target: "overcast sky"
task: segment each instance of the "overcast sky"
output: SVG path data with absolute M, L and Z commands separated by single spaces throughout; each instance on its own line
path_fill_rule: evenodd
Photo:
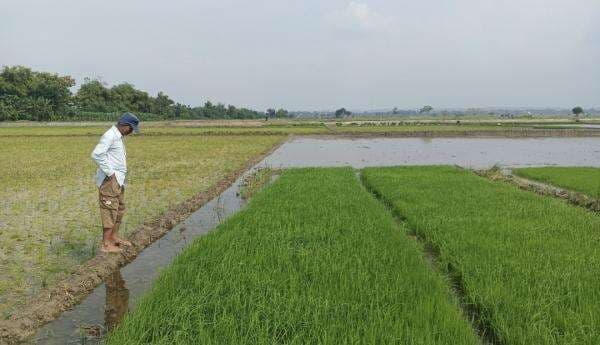
M 80 82 L 85 77 L 100 77 L 110 85 L 126 81 L 154 95 L 161 89 L 177 101 L 197 106 L 208 100 L 255 108 L 282 107 L 294 110 L 332 109 L 343 106 L 353 109 L 412 108 L 427 104 L 437 107 L 508 106 L 546 106 L 571 107 L 576 104 L 587 107 L 600 105 L 600 4 L 598 0 L 355 0 L 187 0 L 154 1 L 144 0 L 0 0 L 0 65 L 26 65 L 35 69 L 71 75 Z

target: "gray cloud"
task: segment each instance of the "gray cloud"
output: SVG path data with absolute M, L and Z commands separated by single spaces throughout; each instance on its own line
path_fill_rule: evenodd
M 109 83 L 128 81 L 152 93 L 163 90 L 179 101 L 198 105 L 208 99 L 259 108 L 281 106 L 293 109 L 322 109 L 344 106 L 352 108 L 414 107 L 427 103 L 439 107 L 476 106 L 599 106 L 600 102 L 600 9 L 596 0 L 531 0 L 383 1 L 260 0 L 251 2 L 238 0 L 205 1 L 179 0 L 167 2 L 131 1 L 11 0 L 0 3 L 0 65 L 24 64 L 38 69 L 70 74 L 80 80 L 87 76 L 101 76 Z

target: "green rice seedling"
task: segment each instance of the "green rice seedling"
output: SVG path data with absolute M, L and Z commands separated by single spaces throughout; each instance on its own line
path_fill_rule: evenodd
M 566 189 L 582 193 L 595 198 L 600 198 L 600 168 L 586 167 L 541 167 L 537 168 L 525 168 L 513 169 L 513 173 L 519 176 L 549 184 Z
M 247 207 L 206 236 L 195 240 L 160 276 L 149 293 L 107 340 L 107 344 L 363 344 L 475 344 L 479 342 L 449 291 L 447 281 L 428 267 L 418 244 L 408 236 L 381 204 L 362 188 L 352 169 L 305 169 L 284 171 L 278 180 L 267 186 L 252 199 Z
M 478 312 L 479 321 L 501 344 L 600 344 L 600 218 L 591 212 L 569 205 L 557 199 L 540 196 L 505 183 L 490 181 L 471 172 L 453 167 L 395 167 L 365 169 L 363 175 L 366 184 L 394 207 L 395 212 L 405 218 L 408 225 L 437 252 L 441 263 L 460 283 L 467 304 Z
M 274 175 L 276 170 L 272 169 L 268 167 L 264 167 L 256 170 L 244 178 L 241 184 L 240 189 L 240 195 L 244 200 L 248 200 L 262 188 L 265 184 L 269 182 Z

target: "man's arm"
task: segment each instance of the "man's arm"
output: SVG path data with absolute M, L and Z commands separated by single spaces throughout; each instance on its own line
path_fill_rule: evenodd
M 107 155 L 108 150 L 112 144 L 114 139 L 109 133 L 105 133 L 101 138 L 99 142 L 93 151 L 91 156 L 98 166 L 107 176 L 111 177 L 114 175 L 114 171 L 108 162 Z

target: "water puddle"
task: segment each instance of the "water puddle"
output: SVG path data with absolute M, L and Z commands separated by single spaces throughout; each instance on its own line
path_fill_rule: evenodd
M 206 204 L 184 221 L 176 226 L 163 237 L 144 249 L 136 259 L 111 275 L 104 283 L 99 286 L 80 304 L 62 314 L 59 318 L 39 329 L 35 337 L 27 343 L 32 344 L 100 344 L 104 335 L 122 320 L 124 314 L 136 304 L 137 299 L 147 291 L 162 269 L 171 262 L 178 253 L 197 236 L 207 233 L 218 225 L 223 220 L 242 208 L 246 204 L 239 195 L 240 185 L 244 175 L 219 196 Z
M 579 138 L 412 138 L 367 138 L 351 139 L 329 138 L 306 138 L 299 137 L 283 145 L 271 155 L 265 158 L 261 165 L 276 168 L 334 166 L 351 166 L 357 168 L 372 166 L 417 165 L 457 165 L 468 168 L 482 169 L 489 168 L 496 164 L 511 167 L 540 166 L 585 166 L 600 167 L 600 138 L 593 137 Z
M 534 126 L 535 127 L 547 127 L 566 128 L 573 128 L 594 129 L 600 129 L 600 124 L 550 124 L 546 125 Z

